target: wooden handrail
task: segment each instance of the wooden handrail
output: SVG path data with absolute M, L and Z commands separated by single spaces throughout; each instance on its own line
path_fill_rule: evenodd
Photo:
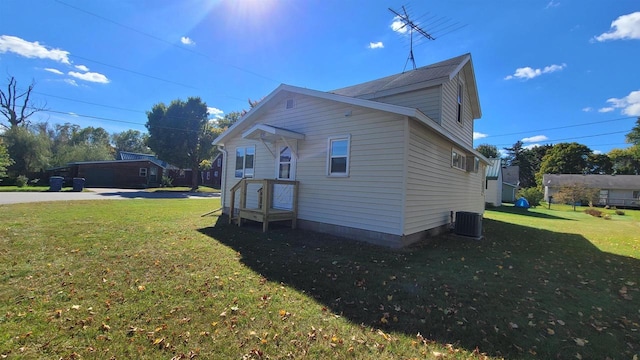
M 264 232 L 268 228 L 269 216 L 271 212 L 273 203 L 273 192 L 275 184 L 289 185 L 293 185 L 292 211 L 293 215 L 292 226 L 294 229 L 296 225 L 298 193 L 298 181 L 273 179 L 253 179 L 243 178 L 234 185 L 230 190 L 230 205 L 229 224 L 232 224 L 236 210 L 236 205 L 235 196 L 237 191 L 240 190 L 240 203 L 237 210 L 241 211 L 246 210 L 247 192 L 247 188 L 249 184 L 261 184 L 261 191 L 258 193 L 260 197 L 258 202 L 259 206 L 258 210 L 263 220 L 263 228 Z M 240 227 L 242 220 L 240 214 L 238 214 L 237 220 Z

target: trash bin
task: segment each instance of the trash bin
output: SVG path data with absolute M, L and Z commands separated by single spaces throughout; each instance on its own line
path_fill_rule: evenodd
M 76 192 L 82 192 L 84 188 L 85 180 L 85 178 L 73 178 L 73 191 Z
M 50 177 L 49 182 L 50 186 L 49 191 L 61 191 L 63 185 L 64 179 L 63 177 L 59 176 L 54 176 Z

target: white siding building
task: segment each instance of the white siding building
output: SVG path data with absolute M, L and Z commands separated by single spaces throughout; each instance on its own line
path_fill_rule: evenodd
M 243 178 L 297 180 L 297 205 L 286 204 L 292 197 L 280 194 L 285 186 L 274 189 L 272 208 L 295 209 L 299 227 L 394 247 L 401 247 L 448 229 L 454 212 L 463 211 L 482 213 L 484 209 L 485 166 L 489 161 L 473 149 L 473 121 L 480 117 L 480 108 L 470 53 L 442 62 L 385 78 L 329 92 L 325 92 L 285 85 L 281 85 L 214 141 L 225 153 L 222 187 L 224 212 L 229 216 L 231 202 L 229 190 Z M 246 190 L 246 207 L 260 207 L 258 185 Z

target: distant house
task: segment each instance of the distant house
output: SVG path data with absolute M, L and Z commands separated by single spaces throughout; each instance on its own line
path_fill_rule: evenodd
M 240 224 L 247 220 L 263 222 L 263 230 L 267 230 L 269 221 L 287 220 L 294 226 L 393 247 L 401 247 L 449 229 L 456 212 L 484 213 L 485 167 L 489 160 L 473 149 L 474 119 L 480 118 L 481 112 L 471 55 L 466 54 L 451 59 L 403 73 L 328 92 L 282 84 L 215 140 L 214 144 L 222 147 L 224 155 L 222 177 L 223 211 L 234 221 Z
M 502 186 L 502 202 L 510 203 L 514 203 L 517 199 L 518 186 L 513 184 L 508 183 L 503 181 Z
M 70 163 L 65 166 L 47 170 L 47 176 L 64 176 L 66 183 L 77 177 L 85 179 L 85 187 L 141 188 L 158 187 L 163 176 L 170 176 L 173 180 L 173 185 L 190 185 L 190 169 L 185 170 L 171 165 L 159 159 L 154 155 L 125 152 L 119 152 L 115 160 L 76 162 Z
M 599 190 L 599 198 L 598 205 L 605 206 L 636 207 L 640 207 L 640 175 L 591 175 L 569 174 L 543 174 L 544 198 L 547 202 L 550 196 L 552 197 L 564 186 L 569 186 L 575 184 L 581 184 L 588 188 Z
M 210 186 L 217 189 L 220 189 L 221 185 L 222 164 L 223 158 L 222 153 L 219 153 L 213 160 L 211 169 L 201 171 L 201 184 L 203 185 Z
M 506 166 L 502 168 L 503 179 L 502 190 L 502 202 L 513 203 L 517 200 L 517 193 L 519 189 L 519 165 L 513 165 L 511 166 Z
M 519 166 L 517 165 L 513 165 L 511 166 L 504 166 L 502 171 L 503 173 L 503 180 L 504 182 L 518 186 L 520 182 L 519 177 Z
M 490 164 L 486 167 L 485 194 L 485 203 L 489 204 L 492 206 L 500 206 L 502 203 L 502 188 L 503 183 L 502 164 L 500 159 L 491 158 L 493 159 L 489 159 Z

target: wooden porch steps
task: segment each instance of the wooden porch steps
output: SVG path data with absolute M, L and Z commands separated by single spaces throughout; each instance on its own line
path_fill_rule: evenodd
M 291 226 L 294 230 L 297 225 L 297 204 L 298 182 L 296 181 L 269 179 L 245 179 L 241 180 L 230 189 L 230 208 L 229 225 L 235 221 L 238 226 L 241 226 L 244 219 L 263 223 L 263 232 L 267 231 L 270 222 L 279 221 L 291 221 Z M 273 191 L 275 183 L 276 184 L 293 186 L 292 210 L 285 210 L 273 208 Z M 263 185 L 258 193 L 260 198 L 258 202 L 260 207 L 258 208 L 247 208 L 247 184 L 258 184 Z M 235 203 L 235 196 L 237 191 L 240 191 L 240 205 L 236 210 Z

